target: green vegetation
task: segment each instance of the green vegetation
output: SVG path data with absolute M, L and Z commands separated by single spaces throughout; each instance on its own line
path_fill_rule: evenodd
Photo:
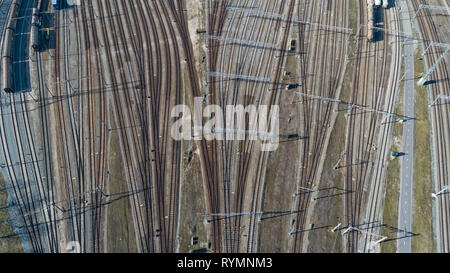
M 13 229 L 6 221 L 9 217 L 8 210 L 6 209 L 7 203 L 8 194 L 6 188 L 5 190 L 5 185 L 3 176 L 0 172 L 0 233 L 0 253 L 16 253 L 23 252 L 23 248 L 19 236 L 13 233 Z
M 412 238 L 412 252 L 417 253 L 426 253 L 433 252 L 435 248 L 434 243 L 433 226 L 432 201 L 430 195 L 432 191 L 431 162 L 431 153 L 430 148 L 431 144 L 430 129 L 430 122 L 428 114 L 428 108 L 427 91 L 425 87 L 416 87 L 416 125 L 415 150 L 414 199 L 413 232 L 419 235 Z M 416 78 L 418 78 L 424 73 L 424 67 L 419 53 L 416 53 L 415 68 Z

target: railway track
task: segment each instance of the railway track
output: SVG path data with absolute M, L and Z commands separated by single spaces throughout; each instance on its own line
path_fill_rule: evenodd
M 235 211 L 246 211 L 261 212 L 263 207 L 262 203 L 262 199 L 265 181 L 265 175 L 267 162 L 269 153 L 260 150 L 257 142 L 248 140 L 239 144 L 238 151 L 243 151 L 243 155 L 238 155 L 239 162 L 237 168 L 236 190 Z M 247 216 L 243 216 L 236 219 L 235 228 L 246 227 L 243 232 L 238 233 L 236 252 L 245 251 L 249 253 L 253 253 L 258 252 L 259 228 L 259 224 L 264 214 L 252 214 Z M 259 50 L 255 49 L 249 53 L 245 52 L 239 52 L 240 58 L 237 69 L 245 62 L 259 65 L 249 69 L 248 75 L 258 74 L 262 77 L 269 77 L 273 76 L 273 65 L 277 62 L 270 58 L 278 52 L 274 49 L 264 49 L 259 57 Z M 270 30 L 280 29 L 283 23 L 282 20 L 265 20 L 262 18 L 258 20 L 258 14 L 256 14 L 257 21 L 264 20 L 264 23 L 260 23 L 257 30 L 252 30 L 251 33 L 257 33 L 256 39 L 251 37 L 252 40 L 263 41 L 274 44 L 280 41 L 281 32 L 274 31 L 272 34 Z M 270 88 L 269 84 L 254 84 L 248 81 L 245 85 L 244 98 L 239 100 L 246 106 L 251 105 L 258 106 L 271 97 L 264 91 Z M 260 13 L 288 15 L 287 20 L 291 20 L 292 14 L 285 8 L 292 8 L 293 0 L 288 5 L 284 0 L 278 5 L 272 5 L 269 1 Z M 254 173 L 250 172 L 252 163 L 256 163 L 256 169 Z M 241 242 L 246 240 L 245 248 L 240 247 Z M 252 196 L 251 201 L 247 200 L 245 196 Z M 278 50 L 283 52 L 283 43 Z M 284 62 L 284 58 L 279 58 L 278 62 Z M 250 56 L 250 60 L 246 60 L 245 56 Z M 236 97 L 240 90 L 236 90 Z M 235 74 L 240 73 L 238 69 Z M 247 231 L 247 235 L 243 234 Z
M 450 136 L 449 121 L 449 114 L 450 110 L 448 104 L 441 104 L 430 109 L 430 115 L 432 126 L 432 147 L 434 148 L 433 169 L 434 190 L 439 191 L 449 184 L 449 153 L 450 149 L 448 140 Z M 438 247 L 438 251 L 445 253 L 450 252 L 449 215 L 449 204 L 450 200 L 448 195 L 442 195 L 436 200 L 437 216 L 437 231 L 439 234 L 437 243 Z M 423 39 L 423 48 L 428 48 L 430 41 L 441 42 L 449 42 L 447 41 L 442 41 L 435 23 L 433 19 L 433 15 L 431 11 L 427 9 L 423 9 L 416 19 L 419 27 L 420 33 Z M 447 80 L 439 80 L 429 85 L 428 89 L 429 93 L 429 102 L 440 94 L 450 95 L 450 88 Z M 431 77 L 434 79 L 448 79 L 448 71 L 447 64 L 444 60 L 438 67 Z M 442 53 L 437 49 L 432 49 L 425 57 L 426 67 L 431 67 Z M 424 1 L 413 0 L 411 3 L 414 11 L 418 10 L 420 4 L 428 2 Z
M 300 52 L 311 52 L 313 53 L 301 56 L 300 70 L 301 92 L 308 93 L 318 90 L 318 96 L 333 98 L 337 95 L 336 91 L 343 75 L 343 63 L 335 61 L 345 59 L 345 47 L 340 45 L 345 38 L 345 34 L 313 29 L 311 26 L 299 24 L 298 31 L 300 37 L 299 48 Z M 299 146 L 300 166 L 298 177 L 297 188 L 313 189 L 318 176 L 319 162 L 325 147 L 326 133 L 330 125 L 333 103 L 325 103 L 301 99 L 301 107 L 302 119 L 301 130 L 302 134 L 309 137 Z M 341 21 L 338 17 L 345 18 L 346 5 L 330 4 L 326 6 L 308 5 L 303 6 L 299 5 L 298 10 L 299 21 L 312 21 L 317 17 L 320 25 L 344 26 L 345 22 Z M 292 236 L 291 252 L 304 252 L 304 243 L 305 237 L 303 231 L 306 226 L 309 208 L 312 204 L 312 192 L 297 193 L 295 209 L 299 212 L 293 220 L 295 231 Z M 330 62 L 316 62 L 316 56 L 322 56 L 326 59 L 330 59 Z M 334 14 L 333 19 L 329 16 L 319 16 L 324 11 Z M 327 82 L 319 78 L 326 75 L 332 79 Z M 330 51 L 330 46 L 340 49 L 336 51 Z M 317 31 L 317 36 L 313 36 L 315 31 Z M 309 67 L 314 68 L 309 71 Z M 315 75 L 313 79 L 310 75 Z
M 111 75 L 113 86 L 129 80 L 135 83 L 134 74 L 139 76 L 138 84 L 143 87 L 143 91 L 136 87 L 128 88 L 120 94 L 114 94 L 115 107 L 117 111 L 118 124 L 120 128 L 131 128 L 120 130 L 124 153 L 127 168 L 132 191 L 141 187 L 151 189 L 145 193 L 141 202 L 134 198 L 133 203 L 140 247 L 143 252 L 173 252 L 175 248 L 178 213 L 178 201 L 180 176 L 181 144 L 170 141 L 169 128 L 170 128 L 169 117 L 171 107 L 181 103 L 181 94 L 182 86 L 180 61 L 181 56 L 178 47 L 170 47 L 169 42 L 177 40 L 175 31 L 168 19 L 171 15 L 169 7 L 163 2 L 146 2 L 130 3 L 124 1 L 112 4 L 105 3 L 105 10 L 108 15 L 114 14 L 112 10 L 130 12 L 136 21 L 122 18 L 112 19 L 118 28 L 120 34 L 112 39 L 114 44 L 106 45 L 108 52 L 112 46 L 118 49 L 131 38 L 125 34 L 134 33 L 129 26 L 135 25 L 150 26 L 152 32 L 143 36 L 139 34 L 133 35 L 138 41 L 133 42 L 132 49 L 122 48 L 120 52 L 124 54 L 124 59 L 117 57 L 117 64 L 113 64 L 112 57 L 109 52 L 109 66 L 113 72 L 115 68 L 127 72 L 128 78 L 122 71 L 118 81 L 115 76 Z M 146 56 L 152 60 L 147 67 L 150 72 L 145 74 L 141 71 L 146 63 L 144 59 L 139 59 L 141 55 Z M 152 49 L 152 41 L 159 41 L 158 35 L 162 35 L 162 46 L 158 45 Z M 146 16 L 148 12 L 154 12 L 157 16 Z M 106 25 L 102 19 L 102 26 L 106 33 Z M 143 12 L 139 5 L 143 5 L 147 8 Z M 133 64 L 138 64 L 138 68 L 132 69 Z M 98 3 L 102 11 L 104 3 Z M 147 45 L 146 49 L 142 46 L 144 41 Z M 156 68 L 152 59 L 156 59 Z M 157 74 L 153 71 L 165 71 Z M 134 151 L 131 156 L 128 151 Z M 170 169 L 170 175 L 165 171 Z M 100 18 L 104 17 L 101 11 Z M 163 19 L 162 14 L 168 17 Z M 132 107 L 135 103 L 136 108 Z
M 218 143 L 217 151 L 221 158 L 219 168 L 222 168 L 222 189 L 224 197 L 223 208 L 220 210 L 226 213 L 239 212 L 243 211 L 244 195 L 246 186 L 247 166 L 252 151 L 245 148 L 250 145 L 244 141 L 235 142 L 223 141 Z M 234 74 L 241 74 L 256 75 L 260 74 L 261 63 L 264 61 L 264 52 L 261 57 L 257 49 L 251 49 L 240 46 L 235 50 L 235 46 L 231 47 L 229 54 L 231 56 L 225 56 L 227 50 L 223 44 L 220 56 L 220 60 L 219 71 L 228 71 Z M 268 40 L 261 34 L 264 27 L 272 28 L 269 23 L 268 27 L 265 23 L 258 23 L 259 19 L 250 21 L 250 16 L 243 16 L 247 13 L 235 11 L 226 29 L 225 38 L 234 38 L 247 40 L 264 41 Z M 246 106 L 254 103 L 253 99 L 254 95 L 249 94 L 258 84 L 246 82 L 241 83 L 239 81 L 234 84 L 225 84 L 221 81 L 218 90 L 218 99 L 217 103 L 225 109 L 227 105 L 236 105 L 240 104 Z M 243 217 L 239 216 L 233 219 L 229 217 L 224 218 L 225 244 L 226 252 L 239 252 L 240 244 L 242 233 L 241 223 Z M 269 8 L 261 2 L 255 17 Z M 258 64 L 254 70 L 245 68 L 245 62 L 255 63 Z M 251 6 L 256 6 L 258 1 L 242 2 L 243 7 Z M 230 29 L 236 30 L 233 36 L 230 36 Z M 237 174 L 233 176 L 231 170 L 235 170 Z M 239 96 L 239 93 L 243 93 L 244 97 Z M 265 72 L 262 76 L 268 76 Z M 264 86 L 259 90 L 265 90 Z M 272 9 L 277 7 L 273 4 Z M 241 2 L 236 5 L 241 6 Z M 243 31 L 239 33 L 241 27 Z M 226 59 L 227 64 L 223 64 Z M 212 92 L 217 92 L 217 90 L 212 90 Z M 236 149 L 238 154 L 236 159 Z
M 56 98 L 50 98 L 47 92 L 42 56 L 38 54 L 40 97 L 41 136 L 44 149 L 44 166 L 34 163 L 31 167 L 8 167 L 9 175 L 17 180 L 37 180 L 37 191 L 29 183 L 15 186 L 16 199 L 23 203 L 22 216 L 34 250 L 57 252 L 61 250 L 59 242 L 62 237 L 81 243 L 82 252 L 101 252 L 107 250 L 106 225 L 107 205 L 112 197 L 106 194 L 109 183 L 108 144 L 113 133 L 118 134 L 135 231 L 138 252 L 176 252 L 177 246 L 179 204 L 182 158 L 182 143 L 172 140 L 170 134 L 172 107 L 183 103 L 183 91 L 190 92 L 192 98 L 204 95 L 194 63 L 194 57 L 185 13 L 185 3 L 181 0 L 163 1 L 127 0 L 111 1 L 91 0 L 72 10 L 63 10 L 55 13 L 56 48 L 53 64 L 57 78 L 54 90 Z M 269 1 L 240 0 L 232 2 L 240 8 L 260 6 L 253 16 L 246 16 L 242 10 L 229 10 L 231 1 L 208 1 L 208 33 L 226 38 L 280 43 L 282 50 L 231 45 L 212 39 L 207 40 L 208 70 L 273 78 L 271 84 L 241 80 L 217 81 L 209 76 L 207 89 L 210 100 L 224 108 L 228 105 L 278 105 L 290 95 L 280 89 L 289 52 L 284 49 L 294 28 L 292 19 L 297 13 L 298 21 L 316 21 L 322 25 L 345 26 L 346 6 L 332 1 L 318 5 L 308 2 L 300 3 L 295 0 L 284 0 L 274 4 Z M 244 141 L 198 140 L 207 202 L 208 214 L 256 212 L 262 210 L 266 171 L 269 153 L 258 150 L 259 144 L 246 137 Z M 347 225 L 360 226 L 363 200 L 371 200 L 367 213 L 372 221 L 378 215 L 378 199 L 383 188 L 381 166 L 388 152 L 386 147 L 373 156 L 371 148 L 376 141 L 386 143 L 391 127 L 378 131 L 380 119 L 377 113 L 361 113 L 359 109 L 351 108 L 349 112 L 345 167 L 344 171 L 346 188 L 345 209 Z M 338 86 L 343 77 L 345 52 L 345 34 L 318 29 L 314 26 L 298 23 L 300 61 L 297 65 L 302 92 L 324 97 L 336 98 Z M 300 164 L 296 186 L 313 190 L 319 183 L 322 154 L 326 148 L 335 103 L 303 100 L 296 108 L 302 120 L 299 131 L 310 138 L 299 144 Z M 379 109 L 386 101 L 388 110 L 394 106 L 395 96 L 388 97 L 384 87 L 387 79 L 386 64 L 377 59 L 387 59 L 388 41 L 371 45 L 358 41 L 355 71 L 353 77 L 352 103 Z M 212 252 L 258 252 L 260 214 L 208 219 Z M 12 98 L 11 121 L 16 133 L 13 141 L 24 146 L 19 148 L 18 154 L 23 165 L 27 162 L 26 150 L 30 149 L 32 162 L 39 161 L 28 116 L 29 106 L 23 103 L 20 110 L 15 104 L 28 99 L 22 94 Z M 313 192 L 307 192 L 296 197 L 292 203 L 296 214 L 291 216 L 294 231 L 288 242 L 291 252 L 304 252 L 308 245 L 304 230 L 313 207 Z M 370 238 L 360 247 L 357 233 L 349 233 L 346 249 L 349 253 L 368 248 Z M 1 133 L 3 151 L 10 151 L 7 134 Z M 283 14 L 285 19 L 264 20 L 264 14 Z M 109 109 L 113 114 L 116 129 L 107 123 Z M 360 5 L 360 23 L 365 22 L 365 5 Z M 27 195 L 29 191 L 37 192 L 40 203 Z M 5 154 L 6 166 L 12 165 L 11 153 Z M 74 56 L 78 66 L 74 72 L 69 56 Z M 52 204 L 51 213 L 43 213 L 46 204 Z M 61 220 L 68 234 L 59 234 Z M 372 68 L 382 77 L 376 78 L 369 74 Z M 379 165 L 354 164 L 354 162 L 375 162 Z M 19 133 L 23 122 L 26 134 Z M 184 79 L 184 67 L 188 72 L 188 79 Z M 63 204 L 62 213 L 55 204 Z M 75 74 L 76 89 L 71 83 Z M 55 114 L 56 119 L 52 122 L 50 114 Z M 447 128 L 442 122 L 437 128 Z M 280 52 L 278 59 L 270 58 Z M 54 137 L 50 133 L 53 129 L 57 132 Z M 324 60 L 317 63 L 317 56 Z
M 345 189 L 353 193 L 352 195 L 346 197 L 346 211 L 345 215 L 348 226 L 359 226 L 359 213 L 361 208 L 362 200 L 364 178 L 363 176 L 359 176 L 358 169 L 356 169 L 356 177 L 353 177 L 354 175 L 353 161 L 355 160 L 353 154 L 355 135 L 358 142 L 364 141 L 359 134 L 355 133 L 357 118 L 351 118 L 349 121 L 345 153 L 346 155 L 346 165 L 351 167 L 346 169 L 346 176 Z M 367 84 L 369 75 L 369 58 L 365 58 L 365 62 L 362 61 L 363 57 L 362 52 L 364 51 L 368 52 L 370 44 L 358 42 L 356 61 L 356 66 L 363 69 L 356 69 L 353 79 L 354 90 L 362 89 L 362 98 L 360 98 L 361 104 L 365 104 L 368 90 Z M 347 252 L 356 252 L 357 248 L 358 234 L 351 232 L 347 239 Z M 363 24 L 367 20 L 365 15 L 367 11 L 365 3 L 359 3 L 359 24 Z M 361 146 L 357 144 L 356 154 L 357 154 L 356 160 L 362 162 L 363 158 L 359 158 L 361 151 Z M 352 92 L 352 103 L 358 103 L 358 92 Z M 364 132 L 365 120 L 363 117 L 361 120 L 361 132 Z M 358 110 L 351 109 L 348 114 L 354 114 Z M 359 78 L 364 77 L 361 82 Z M 360 86 L 362 81 L 362 86 Z
M 260 151 L 252 152 L 256 149 L 254 143 L 246 138 L 246 141 L 237 141 L 228 143 L 228 141 L 212 141 L 207 144 L 212 165 L 213 173 L 211 177 L 209 198 L 212 202 L 210 209 L 210 213 L 240 213 L 247 207 L 250 200 L 244 200 L 246 190 L 253 195 L 260 192 L 251 189 L 259 187 L 260 180 L 256 181 L 256 185 L 248 184 L 249 177 L 248 168 L 246 168 L 252 159 L 258 162 L 265 162 L 260 159 L 266 155 Z M 284 8 L 284 2 L 279 5 L 273 5 L 261 2 L 257 12 L 255 19 L 250 20 L 250 16 L 244 16 L 246 7 L 258 6 L 258 1 L 239 1 L 236 5 L 244 9 L 226 13 L 229 2 L 218 5 L 211 3 L 207 9 L 212 11 L 208 15 L 208 34 L 221 34 L 225 39 L 232 38 L 261 41 L 278 41 L 277 33 L 271 37 L 269 33 L 262 31 L 265 27 L 275 29 L 282 23 L 269 20 L 261 20 L 257 14 L 265 12 L 270 8 L 269 12 L 277 11 L 283 13 Z M 274 54 L 274 49 L 250 49 L 239 46 L 222 45 L 220 42 L 209 39 L 208 44 L 208 67 L 210 71 L 216 71 L 263 76 L 269 75 L 273 72 L 269 64 L 263 70 L 264 56 Z M 256 241 L 254 234 L 256 226 L 254 217 L 236 216 L 238 217 L 214 217 L 209 222 L 213 231 L 212 236 L 216 246 L 213 251 L 226 252 L 255 251 Z M 265 92 L 256 92 L 258 87 L 262 90 L 268 89 L 267 84 L 244 82 L 239 81 L 231 83 L 217 82 L 209 77 L 208 84 L 210 100 L 221 106 L 242 104 L 246 106 L 252 104 L 257 105 L 265 99 Z M 224 22 L 223 17 L 232 15 L 229 23 L 217 24 L 217 14 L 220 14 L 218 22 Z M 240 245 L 245 231 L 248 231 L 247 238 L 247 244 Z M 261 176 L 261 165 L 260 163 L 254 175 Z M 258 65 L 245 67 L 245 62 L 254 62 Z M 248 222 L 248 227 L 241 225 Z M 238 95 L 242 90 L 244 95 Z M 231 32 L 231 28 L 238 31 Z M 226 33 L 221 33 L 224 28 Z M 239 26 L 237 29 L 232 26 Z M 236 171 L 236 175 L 231 174 Z
M 361 222 L 360 216 L 367 198 L 367 189 L 372 185 L 368 182 L 373 166 L 373 158 L 371 155 L 375 137 L 377 125 L 377 113 L 369 114 L 369 117 L 364 117 L 365 113 L 359 113 L 359 109 L 352 108 L 348 113 L 349 117 L 349 125 L 347 137 L 346 164 L 346 190 L 353 193 L 346 196 L 346 217 L 348 226 L 357 227 L 366 224 L 366 221 Z M 383 55 L 382 60 L 386 60 L 387 48 L 387 38 L 383 38 L 383 47 L 378 43 L 358 43 L 358 52 L 356 58 L 358 63 L 356 67 L 363 67 L 360 71 L 356 71 L 354 78 L 354 85 L 355 87 L 352 98 L 352 103 L 362 105 L 370 105 L 370 109 L 379 109 L 384 94 L 385 68 L 384 64 L 380 65 L 379 59 L 380 50 Z M 356 252 L 358 249 L 358 244 L 359 234 L 356 232 L 351 232 L 347 239 L 347 252 Z M 360 21 L 365 23 L 367 10 L 365 4 L 360 4 Z M 374 52 L 374 56 L 363 56 L 360 52 Z M 374 74 L 381 77 L 370 77 L 373 70 L 378 71 Z M 358 119 L 357 115 L 363 115 L 358 125 Z M 361 94 L 355 90 L 362 90 Z M 363 134 L 356 132 L 366 132 Z
M 361 232 L 351 231 L 346 239 L 346 252 L 370 252 L 377 251 L 373 234 L 379 234 L 381 225 L 382 209 L 381 195 L 384 191 L 384 181 L 387 173 L 384 165 L 388 164 L 391 138 L 394 122 L 384 122 L 388 120 L 395 120 L 395 115 L 389 114 L 394 112 L 398 94 L 401 60 L 400 40 L 396 37 L 393 43 L 388 44 L 388 34 L 384 32 L 383 42 L 367 43 L 358 41 L 358 45 L 355 59 L 357 63 L 355 67 L 362 67 L 354 73 L 354 90 L 351 102 L 356 105 L 363 105 L 373 110 L 365 110 L 353 107 L 348 110 L 349 123 L 347 129 L 345 174 L 346 180 L 345 189 L 351 193 L 346 195 L 345 202 L 346 223 L 348 227 L 355 227 L 367 231 L 361 245 L 359 245 Z M 397 10 L 388 13 L 384 12 L 384 28 L 396 32 L 400 31 Z M 365 6 L 360 5 L 360 21 L 364 20 Z M 362 95 L 355 90 L 362 90 Z M 364 56 L 362 51 L 369 55 Z M 389 57 L 388 52 L 393 52 Z M 388 76 L 387 71 L 391 72 Z
M 37 57 L 37 76 L 39 92 L 39 104 L 41 107 L 39 112 L 40 122 L 40 140 L 42 147 L 44 164 L 42 173 L 43 173 L 42 179 L 46 180 L 46 188 L 48 195 L 47 204 L 56 204 L 55 199 L 56 191 L 53 173 L 53 166 L 51 158 L 51 143 L 49 118 L 47 108 L 48 101 L 47 99 L 48 93 L 46 89 L 45 78 L 43 63 L 41 52 L 38 52 Z M 63 217 L 60 211 L 56 210 L 56 206 L 52 205 L 50 211 L 50 220 L 54 234 L 54 252 L 60 252 L 59 240 L 62 236 L 58 233 L 59 229 L 57 224 Z
M 45 78 L 42 57 L 40 52 L 38 52 L 36 61 L 37 69 L 37 77 L 39 92 L 39 100 L 38 102 L 41 107 L 39 112 L 40 122 L 40 142 L 42 146 L 43 156 L 43 167 L 42 174 L 38 174 L 47 183 L 42 182 L 48 195 L 46 201 L 48 205 L 55 204 L 55 186 L 53 178 L 53 166 L 51 158 L 50 139 L 49 132 L 50 128 L 48 114 L 46 110 L 48 101 L 45 83 Z M 62 216 L 55 207 L 52 205 L 50 209 L 50 221 L 54 235 L 52 237 L 53 241 L 53 247 L 52 252 L 59 252 L 60 250 L 58 229 L 57 222 Z
M 81 178 L 78 156 L 81 152 L 77 140 L 77 129 L 73 120 L 73 108 L 72 99 L 58 101 L 55 106 L 56 121 L 55 126 L 58 135 L 56 144 L 56 149 L 60 152 L 55 171 L 59 174 L 60 198 L 68 201 L 64 204 L 68 219 L 67 226 L 67 237 L 69 241 L 76 241 L 80 243 L 80 252 L 86 252 L 88 245 L 86 235 L 86 222 L 84 193 L 88 191 L 84 182 Z M 67 81 L 70 80 L 68 68 L 68 34 L 64 28 L 67 23 L 67 11 L 63 10 L 55 13 L 55 24 L 58 28 L 55 31 L 55 55 L 54 64 L 56 76 L 54 91 L 55 96 L 62 97 L 66 95 L 70 97 L 72 91 Z
M 238 174 L 236 181 L 237 191 L 235 206 L 237 211 L 244 211 L 248 206 L 249 201 L 245 200 L 246 196 L 254 196 L 251 200 L 256 201 L 261 200 L 264 186 L 264 177 L 265 167 L 269 153 L 258 150 L 257 144 L 253 141 L 245 141 L 240 143 L 238 151 L 243 151 L 243 155 L 238 155 L 239 165 L 237 166 Z M 282 94 L 276 92 L 269 95 L 264 91 L 271 87 L 267 84 L 254 84 L 247 82 L 245 88 L 245 96 L 243 102 L 244 105 L 253 105 L 260 106 L 260 102 L 269 101 L 268 106 L 278 105 Z M 261 57 L 259 62 L 255 62 L 258 58 L 256 49 L 253 52 L 248 63 L 258 63 L 258 66 L 250 70 L 249 74 L 261 74 L 262 77 L 267 77 L 274 76 L 273 65 L 283 65 L 285 62 L 285 56 L 281 55 L 278 61 L 273 63 L 270 57 L 276 55 L 277 51 L 273 49 L 268 50 L 266 49 Z M 258 245 L 258 223 L 262 216 L 261 214 L 253 214 L 249 216 L 239 217 L 237 220 L 236 228 L 240 227 L 242 223 L 246 224 L 249 236 L 247 240 L 246 248 L 247 252 L 256 252 Z M 262 32 L 263 29 L 274 30 L 280 29 L 283 23 L 282 19 L 274 22 L 271 19 L 268 25 L 261 24 L 255 32 L 261 33 L 255 40 L 267 41 L 274 44 L 282 40 L 283 37 L 279 31 L 273 34 L 268 31 Z M 263 11 L 263 13 L 272 14 L 270 13 L 288 15 L 286 16 L 288 23 L 293 15 L 293 7 L 295 1 L 289 2 L 281 2 L 279 6 L 273 6 L 270 11 L 270 3 Z M 252 161 L 258 163 L 254 175 L 250 171 L 250 166 Z M 255 202 L 252 207 L 254 212 L 261 211 L 262 205 L 257 206 Z M 283 48 L 288 40 L 280 45 L 280 52 L 284 52 Z M 285 38 L 289 33 L 290 25 L 286 26 Z M 280 79 L 275 79 L 273 83 L 279 85 Z M 263 64 L 267 59 L 269 60 L 267 64 Z M 239 237 L 238 243 L 241 242 Z M 244 56 L 248 54 L 243 53 Z M 262 75 L 260 71 L 263 71 Z
M 104 7 L 102 1 L 97 2 L 101 28 L 101 34 L 103 38 L 107 60 L 108 74 L 111 81 L 114 106 L 116 110 L 115 113 L 117 122 L 115 126 L 122 127 L 126 127 L 125 119 L 121 110 L 122 108 L 120 98 L 120 94 L 118 94 L 118 87 L 127 82 L 123 74 L 116 76 L 117 71 L 116 66 L 113 60 L 111 49 L 113 47 L 119 50 L 119 42 L 116 36 L 110 37 L 106 23 L 105 14 L 107 14 L 111 24 L 116 25 L 114 18 L 110 17 L 112 13 L 108 2 L 106 2 Z M 134 216 L 136 236 L 137 237 L 138 251 L 148 248 L 143 241 L 145 237 L 142 225 L 137 225 L 146 221 L 140 218 L 144 217 L 137 208 L 140 206 L 135 203 L 141 204 L 137 200 L 137 196 L 133 195 L 131 199 L 132 208 Z M 132 182 L 135 181 L 139 181 L 136 176 L 130 153 L 124 153 L 124 161 L 127 179 L 127 181 L 130 181 L 128 185 L 130 191 L 135 191 L 140 187 Z M 132 152 L 132 150 L 128 141 L 129 136 L 125 130 L 120 130 L 119 134 L 124 150 Z M 126 84 L 124 87 L 126 93 L 128 91 L 128 87 Z M 92 0 L 87 4 L 92 5 Z M 121 61 L 121 58 L 117 58 L 117 61 Z
M 366 175 L 371 183 L 367 200 L 369 204 L 367 207 L 365 215 L 368 223 L 377 223 L 382 217 L 382 210 L 380 205 L 384 191 L 384 183 L 386 175 L 386 171 L 383 165 L 388 164 L 390 157 L 390 139 L 392 138 L 393 124 L 392 122 L 382 125 L 383 121 L 388 119 L 387 115 L 378 116 L 374 121 L 376 126 L 382 126 L 378 131 L 378 141 L 375 140 L 376 134 L 376 128 L 374 128 L 374 136 L 368 144 L 376 143 L 377 151 L 375 155 L 369 155 L 369 159 L 373 161 L 372 169 Z M 384 71 L 392 71 L 389 77 L 386 72 L 381 73 L 383 76 L 377 86 L 381 86 L 381 91 L 387 90 L 384 92 L 376 92 L 381 95 L 373 97 L 372 104 L 376 110 L 383 108 L 386 112 L 395 113 L 396 100 L 399 90 L 401 62 L 401 41 L 397 36 L 388 47 L 387 40 L 387 36 L 385 36 L 385 42 L 384 46 L 386 49 L 382 60 L 388 60 L 387 52 L 392 52 L 391 56 L 391 64 L 390 68 L 386 67 Z M 386 29 L 390 29 L 397 33 L 401 31 L 399 15 L 397 9 L 390 10 L 393 12 L 385 12 Z M 366 235 L 361 250 L 363 252 L 377 252 L 376 247 L 373 242 L 379 240 L 371 235 Z M 372 234 L 379 234 L 381 223 L 379 224 L 368 224 L 368 231 Z M 384 107 L 382 103 L 383 97 L 385 102 Z M 387 85 L 383 84 L 387 78 Z M 386 62 L 386 66 L 390 63 Z
M 81 154 L 79 155 L 78 159 L 82 181 L 90 181 L 91 184 L 86 185 L 91 193 L 89 198 L 91 210 L 91 232 L 92 240 L 89 251 L 93 252 L 102 252 L 104 244 L 102 234 L 106 232 L 104 228 L 104 224 L 106 215 L 105 205 L 108 201 L 108 196 L 105 196 L 107 181 L 107 145 L 109 138 L 105 124 L 107 117 L 107 98 L 105 92 L 95 92 L 95 90 L 105 90 L 104 70 L 103 63 L 99 61 L 102 57 L 99 48 L 101 48 L 100 39 L 97 29 L 92 20 L 97 17 L 93 5 L 89 5 L 81 8 L 83 23 L 84 38 L 83 39 L 77 35 L 77 43 L 81 44 L 81 40 L 85 40 L 84 51 L 87 52 L 85 61 L 86 65 L 87 82 L 83 89 L 87 93 L 85 101 L 80 95 L 78 102 L 78 117 L 79 130 L 78 137 Z M 87 133 L 89 140 L 87 151 L 84 144 L 85 134 L 84 124 L 88 124 Z M 74 9 L 75 24 L 79 26 L 78 9 Z M 78 86 L 84 86 L 80 76 L 78 82 Z M 83 70 L 78 66 L 78 72 L 81 77 Z M 87 105 L 87 111 L 84 110 L 84 105 Z M 88 119 L 85 118 L 85 111 L 88 115 Z M 88 22 L 91 22 L 90 28 Z M 98 50 L 90 50 L 93 48 Z
M 25 245 L 29 245 L 28 251 L 44 252 L 53 251 L 56 246 L 54 228 L 51 224 L 51 214 L 47 213 L 46 206 L 48 200 L 42 179 L 34 145 L 34 139 L 32 135 L 32 129 L 29 121 L 27 101 L 25 94 L 13 94 L 8 95 L 9 99 L 8 107 L 2 110 L 2 130 L 7 127 L 13 128 L 14 133 L 9 145 L 5 137 L 3 140 L 3 150 L 8 169 L 9 180 L 13 187 L 15 204 L 19 211 L 23 221 L 21 226 L 16 227 L 18 233 L 29 239 L 25 239 Z M 27 10 L 31 8 L 32 2 L 27 0 L 18 15 L 24 18 L 28 16 Z M 29 26 L 23 20 L 18 22 L 17 27 L 18 33 L 24 33 Z M 19 91 L 22 89 L 24 84 L 16 80 L 15 84 Z M 27 44 L 23 39 L 16 35 L 19 45 Z M 17 164 L 11 163 L 12 157 L 20 158 Z M 4 114 L 9 111 L 10 120 L 6 121 Z M 16 148 L 12 150 L 7 146 L 12 144 Z M 19 55 L 14 58 L 21 58 Z M 20 104 L 20 109 L 16 106 Z

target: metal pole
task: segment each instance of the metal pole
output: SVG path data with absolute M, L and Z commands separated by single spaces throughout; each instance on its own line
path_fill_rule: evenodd
M 437 68 L 440 63 L 444 60 L 446 55 L 450 52 L 450 48 L 449 46 L 446 50 L 439 58 L 436 62 L 428 71 L 417 83 L 418 86 L 422 86 L 426 83 L 428 78 Z
M 429 107 L 431 107 L 435 105 L 439 99 L 443 99 L 448 100 L 450 101 L 450 96 L 445 96 L 441 94 L 433 101 L 434 102 L 430 104 Z
M 437 198 L 438 196 L 443 194 L 445 191 L 450 190 L 450 186 L 445 186 L 442 190 L 436 193 L 432 193 L 431 195 L 433 198 Z

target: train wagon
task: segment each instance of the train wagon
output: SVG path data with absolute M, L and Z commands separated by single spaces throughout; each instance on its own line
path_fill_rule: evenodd
M 15 26 L 16 28 L 15 20 L 9 20 L 7 27 L 5 31 L 4 38 L 5 44 L 3 48 L 2 57 L 3 73 L 2 78 L 3 76 L 3 81 L 4 91 L 8 93 L 13 93 L 13 87 L 12 66 L 13 38 L 15 34 Z M 10 16 L 12 17 L 13 15 L 11 12 Z
M 2 62 L 4 71 L 3 70 L 3 75 L 4 91 L 8 93 L 13 93 L 12 74 L 12 65 L 11 60 L 12 58 L 8 56 L 3 56 Z
M 31 34 L 30 43 L 32 48 L 36 51 L 40 50 L 39 49 L 39 34 L 38 27 L 34 25 L 32 25 L 31 30 Z
M 39 50 L 39 30 L 38 32 L 39 26 L 39 10 L 35 8 L 33 8 L 32 16 L 31 35 L 31 46 L 35 51 Z

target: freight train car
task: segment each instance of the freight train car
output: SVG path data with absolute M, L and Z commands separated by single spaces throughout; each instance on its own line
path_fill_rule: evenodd
M 4 91 L 8 93 L 12 93 L 13 91 L 12 72 L 12 57 L 10 56 L 4 55 L 2 59 L 3 71 L 3 79 Z
M 12 60 L 13 40 L 15 35 L 16 27 L 16 21 L 15 19 L 18 15 L 20 7 L 22 3 L 22 0 L 14 0 L 11 5 L 8 17 L 9 19 L 6 27 L 4 39 L 4 45 L 2 54 L 3 76 L 2 74 L 3 82 L 3 87 L 5 92 L 12 93 L 13 91 L 13 81 L 12 64 Z
M 35 51 L 39 50 L 39 30 L 38 32 L 39 26 L 39 10 L 35 8 L 33 8 L 32 12 L 32 16 L 31 35 L 30 42 L 31 46 Z

